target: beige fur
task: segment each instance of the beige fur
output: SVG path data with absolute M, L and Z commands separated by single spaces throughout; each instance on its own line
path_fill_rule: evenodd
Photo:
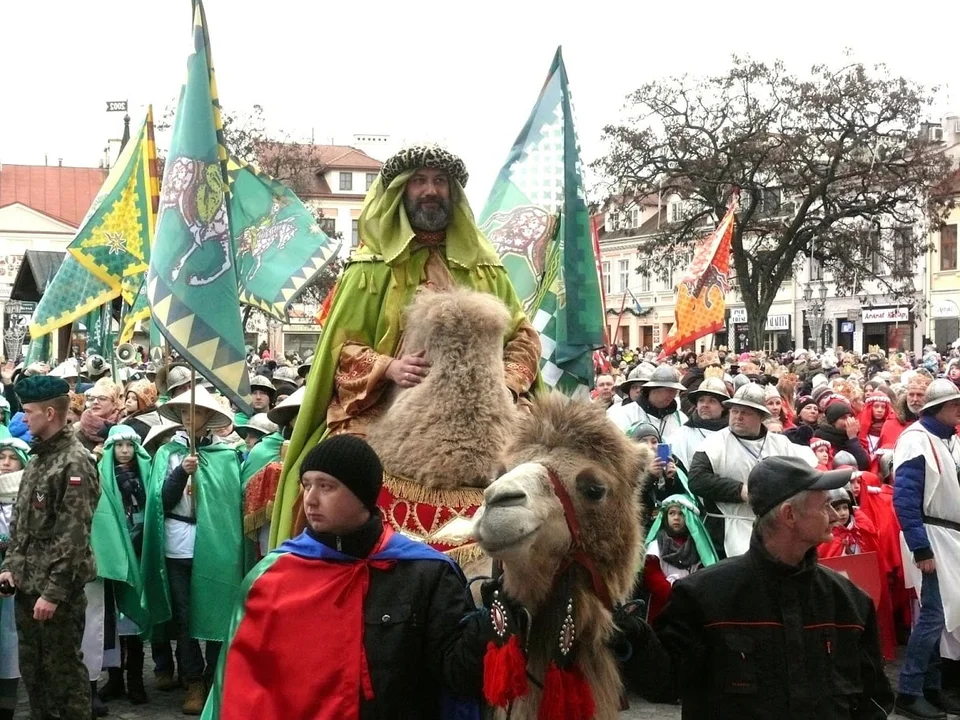
M 383 415 L 370 427 L 367 439 L 379 455 L 386 472 L 420 483 L 429 488 L 485 487 L 489 483 L 516 416 L 516 409 L 505 381 L 503 354 L 504 338 L 510 328 L 511 316 L 503 303 L 491 295 L 464 289 L 447 291 L 422 290 L 404 313 L 405 334 L 402 351 L 409 354 L 424 350 L 432 368 L 423 382 L 411 388 L 396 391 Z
M 555 584 L 555 573 L 570 550 L 571 540 L 561 505 L 547 479 L 546 468 L 553 469 L 570 495 L 580 527 L 582 544 L 604 580 L 615 604 L 627 600 L 642 562 L 643 540 L 640 534 L 640 481 L 650 460 L 650 450 L 630 442 L 595 406 L 554 393 L 535 400 L 530 416 L 521 419 L 506 452 L 507 472 L 485 490 L 485 504 L 476 517 L 476 534 L 483 549 L 504 564 L 504 590 L 530 610 L 533 618 L 528 643 L 528 671 L 541 683 L 556 643 L 569 594 Z M 578 662 L 593 690 L 597 720 L 616 719 L 622 687 L 618 666 L 607 644 L 615 631 L 611 614 L 596 597 L 585 569 L 577 568 L 572 593 L 578 644 Z M 541 691 L 531 682 L 528 695 L 512 705 L 511 720 L 533 720 L 537 715 Z M 591 500 L 585 492 L 598 486 L 606 489 L 602 500 Z M 521 539 L 510 545 L 510 530 L 515 530 Z

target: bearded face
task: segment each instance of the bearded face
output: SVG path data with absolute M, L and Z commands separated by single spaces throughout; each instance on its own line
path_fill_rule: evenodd
M 451 208 L 451 191 L 449 178 L 446 172 L 432 168 L 423 168 L 416 171 L 408 180 L 404 193 L 404 207 L 411 226 L 416 230 L 431 232 L 445 230 L 449 225 L 452 217 Z

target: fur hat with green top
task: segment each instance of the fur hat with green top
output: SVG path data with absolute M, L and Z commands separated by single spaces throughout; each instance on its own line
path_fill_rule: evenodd
M 141 445 L 141 439 L 139 435 L 131 426 L 123 425 L 114 425 L 109 431 L 107 439 L 103 443 L 104 450 L 108 449 L 118 442 L 124 441 L 129 442 L 137 446 Z

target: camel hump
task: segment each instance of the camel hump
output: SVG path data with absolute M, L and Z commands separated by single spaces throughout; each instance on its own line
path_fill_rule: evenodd
M 407 330 L 407 341 L 412 347 L 423 348 L 436 347 L 438 341 L 443 345 L 443 337 L 473 338 L 487 342 L 503 337 L 510 328 L 512 316 L 501 300 L 491 294 L 460 288 L 449 290 L 422 289 L 405 311 L 405 326 Z

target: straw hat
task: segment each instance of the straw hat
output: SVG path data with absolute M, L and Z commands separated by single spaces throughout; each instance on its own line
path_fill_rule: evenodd
M 79 369 L 77 361 L 75 358 L 71 357 L 58 365 L 49 373 L 50 376 L 62 378 L 79 378 Z
M 183 428 L 181 424 L 168 421 L 162 417 L 160 424 L 155 425 L 150 428 L 142 443 L 143 447 L 152 455 L 156 449 L 155 445 L 165 436 Z
M 267 413 L 257 413 L 251 417 L 247 423 L 236 425 L 234 428 L 239 436 L 245 439 L 250 432 L 256 432 L 262 435 L 266 435 L 279 432 L 279 426 L 268 418 Z
M 287 426 L 299 412 L 306 391 L 306 387 L 300 387 L 298 390 L 279 403 L 266 414 L 269 420 L 281 427 Z
M 226 427 L 233 424 L 233 418 L 207 389 L 200 385 L 191 392 L 195 395 L 195 403 L 197 408 L 204 408 L 213 412 L 205 427 L 209 429 L 216 429 Z M 159 408 L 161 415 L 171 421 L 182 424 L 189 415 L 189 411 L 191 399 L 191 393 L 183 393 L 172 399 Z

